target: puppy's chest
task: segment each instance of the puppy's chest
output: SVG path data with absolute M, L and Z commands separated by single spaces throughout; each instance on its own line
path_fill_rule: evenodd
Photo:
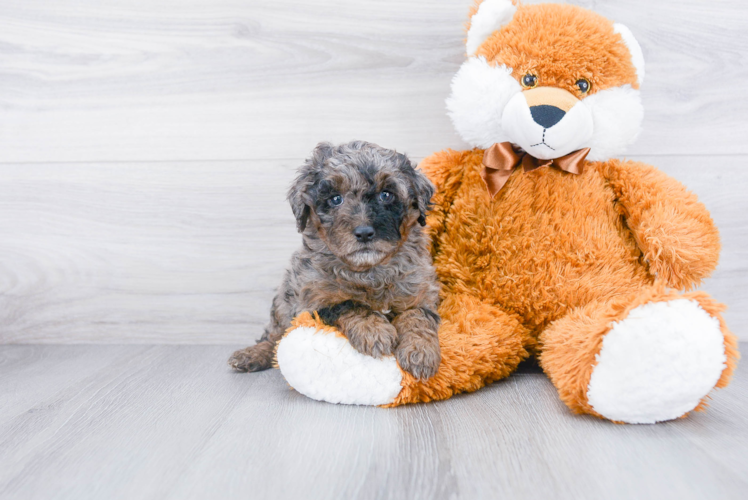
M 350 300 L 365 304 L 375 310 L 386 313 L 395 310 L 408 309 L 421 293 L 422 284 L 412 279 L 407 275 L 399 275 L 395 273 L 369 273 L 365 274 L 334 279 L 328 279 L 318 285 L 324 288 L 326 295 L 339 302 Z
M 408 302 L 410 298 L 418 294 L 420 285 L 401 276 L 387 276 L 386 278 L 379 276 L 374 278 L 350 281 L 339 284 L 343 293 L 351 297 L 351 299 L 368 304 L 372 309 L 386 311 L 393 308 L 401 308 L 403 304 Z

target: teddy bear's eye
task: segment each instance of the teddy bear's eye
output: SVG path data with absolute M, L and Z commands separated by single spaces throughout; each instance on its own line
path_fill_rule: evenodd
M 586 94 L 590 89 L 591 85 L 589 81 L 584 78 L 580 78 L 582 79 L 577 80 L 575 84 L 576 86 L 582 94 Z
M 526 88 L 532 88 L 536 87 L 538 83 L 538 77 L 529 73 L 522 77 L 521 82 L 522 86 Z

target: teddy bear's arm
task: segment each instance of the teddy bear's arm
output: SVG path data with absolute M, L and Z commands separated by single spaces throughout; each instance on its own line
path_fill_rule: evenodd
M 604 164 L 605 176 L 614 189 L 619 207 L 642 252 L 650 267 L 650 272 L 671 287 L 679 289 L 689 289 L 698 284 L 712 273 L 718 262 L 720 247 L 719 233 L 706 207 L 698 201 L 697 196 L 680 183 L 652 166 L 637 162 L 623 162 L 614 160 Z
M 435 193 L 431 200 L 432 208 L 427 218 L 427 224 L 432 243 L 431 250 L 434 255 L 437 250 L 439 237 L 445 230 L 447 217 L 453 201 L 462 180 L 462 175 L 464 168 L 465 153 L 448 149 L 433 154 L 425 159 L 419 164 L 419 168 L 425 173 L 435 186 Z

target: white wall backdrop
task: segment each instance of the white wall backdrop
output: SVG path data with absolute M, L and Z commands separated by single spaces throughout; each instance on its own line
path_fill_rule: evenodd
M 319 140 L 367 139 L 420 158 L 442 148 L 463 148 L 443 110 L 450 79 L 463 59 L 462 28 L 471 0 L 273 0 L 0 0 L 0 343 L 249 343 L 259 335 L 284 266 L 299 241 L 284 194 L 294 169 Z M 587 0 L 575 2 L 628 25 L 642 44 L 648 67 L 643 93 L 647 115 L 642 136 L 628 156 L 657 165 L 698 193 L 720 226 L 723 239 L 722 263 L 704 288 L 731 307 L 726 315 L 734 331 L 748 341 L 748 98 L 748 8 L 742 0 Z

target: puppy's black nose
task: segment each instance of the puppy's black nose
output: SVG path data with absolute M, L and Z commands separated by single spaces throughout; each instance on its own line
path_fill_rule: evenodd
M 354 234 L 358 241 L 363 243 L 371 241 L 375 235 L 375 231 L 373 227 L 369 226 L 360 226 L 354 229 Z
M 534 121 L 545 128 L 551 128 L 561 120 L 565 116 L 566 112 L 556 106 L 548 105 L 539 105 L 530 107 L 531 114 Z

